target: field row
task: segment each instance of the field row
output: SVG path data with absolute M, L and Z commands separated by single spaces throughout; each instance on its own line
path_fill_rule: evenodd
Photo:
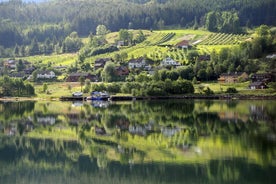
M 199 43 L 199 45 L 233 45 L 238 44 L 242 41 L 246 40 L 248 37 L 247 35 L 241 34 L 233 34 L 217 33 L 213 33 L 208 36 L 207 39 L 206 39 Z
M 176 34 L 172 32 L 170 33 L 164 33 L 158 34 L 158 38 L 156 40 L 158 41 L 154 41 L 150 44 L 153 45 L 159 45 L 168 41 L 174 37 L 175 35 Z

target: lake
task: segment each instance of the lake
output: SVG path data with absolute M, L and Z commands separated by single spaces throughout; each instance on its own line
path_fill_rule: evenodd
M 171 183 L 275 183 L 276 176 L 276 101 L 262 100 L 255 101 L 189 100 L 169 100 L 165 101 L 96 102 L 68 102 L 50 101 L 0 102 L 0 183 L 17 183 L 22 184 L 43 183 L 64 183 L 68 184 L 103 183 L 160 184 Z

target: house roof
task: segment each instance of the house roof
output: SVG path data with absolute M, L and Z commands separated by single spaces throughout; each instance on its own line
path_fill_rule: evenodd
M 89 73 L 72 73 L 68 76 L 73 77 L 77 77 L 84 76 L 85 77 L 89 75 Z
M 98 63 L 106 63 L 108 61 L 113 60 L 110 58 L 99 58 L 95 60 L 95 64 Z
M 266 86 L 264 82 L 253 82 L 248 86 Z
M 223 73 L 219 76 L 224 77 L 222 76 L 227 77 L 236 77 L 240 76 L 246 72 L 234 72 L 232 73 Z
M 52 75 L 50 74 L 55 72 L 51 71 L 41 71 L 39 72 L 38 73 L 38 74 L 43 75 L 47 74 Z
M 176 46 L 180 47 L 185 46 L 189 46 L 190 45 L 188 40 L 182 40 L 182 41 L 177 43 Z
M 144 59 L 143 57 L 139 57 L 141 58 L 133 59 L 129 60 L 129 63 L 141 63 L 145 60 Z

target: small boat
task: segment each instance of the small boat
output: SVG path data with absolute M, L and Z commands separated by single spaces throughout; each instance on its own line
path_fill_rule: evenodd
M 91 91 L 91 96 L 86 99 L 88 100 L 108 100 L 110 97 L 110 95 L 106 92 L 93 91 L 92 93 Z

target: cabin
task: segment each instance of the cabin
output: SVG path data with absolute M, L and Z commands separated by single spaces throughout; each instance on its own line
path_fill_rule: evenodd
M 67 77 L 66 82 L 79 82 L 80 77 L 83 77 L 85 80 L 88 79 L 92 82 L 97 82 L 98 80 L 97 76 L 96 75 L 92 75 L 88 73 L 72 73 Z
M 258 89 L 264 89 L 268 88 L 264 82 L 253 82 L 249 85 L 249 89 L 253 90 Z
M 242 81 L 248 80 L 248 74 L 244 72 L 235 72 L 233 73 L 225 73 L 221 74 L 219 78 L 218 77 L 218 82 L 225 83 L 232 83 L 239 82 L 237 81 L 244 80 Z

